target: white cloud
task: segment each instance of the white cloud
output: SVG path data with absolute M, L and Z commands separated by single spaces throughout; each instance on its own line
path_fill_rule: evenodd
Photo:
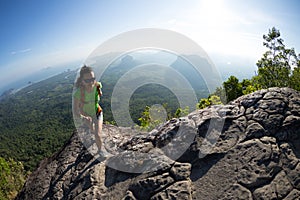
M 25 49 L 16 51 L 12 51 L 11 54 L 12 55 L 20 54 L 29 52 L 33 49 L 30 48 Z
M 9 53 L 12 55 L 19 54 L 26 53 L 32 50 L 30 49 L 32 48 L 26 48 L 28 49 L 17 50 L 19 51 L 13 51 Z
M 27 49 L 21 50 L 20 53 L 25 53 L 31 51 L 31 49 L 29 48 Z

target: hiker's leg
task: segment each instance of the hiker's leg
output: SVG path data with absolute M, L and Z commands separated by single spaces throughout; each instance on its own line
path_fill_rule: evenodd
M 102 130 L 103 118 L 102 112 L 101 115 L 100 114 L 99 119 L 96 119 L 95 122 L 95 141 L 99 151 L 101 150 L 102 146 L 102 141 L 101 137 L 102 133 L 101 135 Z
M 78 134 L 82 141 L 88 149 L 93 143 L 94 143 L 93 138 L 91 134 L 92 132 L 93 134 L 93 130 L 90 129 L 90 126 L 85 125 L 81 125 L 78 129 Z

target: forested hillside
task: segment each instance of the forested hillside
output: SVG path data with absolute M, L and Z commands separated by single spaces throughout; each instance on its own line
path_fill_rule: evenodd
M 74 71 L 65 72 L 43 81 L 31 85 L 1 100 L 0 105 L 0 155 L 6 158 L 12 158 L 15 160 L 23 162 L 26 170 L 32 170 L 43 157 L 49 156 L 54 152 L 58 150 L 69 137 L 74 129 L 74 124 L 72 118 L 72 112 L 71 97 L 75 75 L 76 75 Z

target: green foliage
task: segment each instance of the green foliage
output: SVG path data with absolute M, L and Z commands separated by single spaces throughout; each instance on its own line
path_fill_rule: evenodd
M 262 89 L 260 85 L 261 84 L 258 84 L 257 76 L 253 76 L 251 80 L 247 79 L 243 79 L 240 83 L 239 81 L 235 76 L 231 76 L 223 83 L 223 87 L 220 87 L 216 88 L 216 90 L 212 95 L 216 96 L 220 98 L 221 103 L 225 104 L 229 102 L 230 101 L 234 100 L 239 97 L 246 94 L 249 94 L 260 89 Z M 200 100 L 201 108 L 206 107 L 212 104 L 207 100 L 209 99 L 202 99 L 204 100 Z M 217 104 L 219 103 L 214 103 Z
M 292 72 L 292 67 L 299 63 L 299 56 L 297 56 L 294 49 L 290 47 L 290 49 L 285 46 L 284 41 L 280 36 L 279 30 L 273 27 L 267 35 L 263 35 L 264 40 L 263 45 L 269 49 L 264 53 L 262 58 L 257 62 L 258 70 L 258 76 L 257 78 L 262 88 L 277 87 L 293 87 L 293 83 L 290 82 L 290 76 Z
M 242 95 L 251 93 L 259 89 L 259 86 L 254 79 L 248 80 L 250 79 L 243 79 L 241 83 L 235 76 L 230 76 L 224 83 L 223 81 L 223 87 L 217 87 L 215 92 L 212 95 L 216 96 L 220 98 L 221 103 L 225 104 L 237 98 Z M 200 103 L 202 106 L 199 107 L 206 107 L 212 104 L 207 100 L 203 99 L 201 104 L 201 100 L 200 99 Z M 214 103 L 217 104 L 219 103 Z
M 211 105 L 209 99 L 207 98 L 202 98 L 199 102 L 196 107 L 200 109 L 202 109 Z
M 211 95 L 214 95 L 220 97 L 220 102 L 221 100 L 222 104 L 226 104 L 227 102 L 226 92 L 225 91 L 222 86 L 218 87 L 217 86 L 216 91 Z
M 237 79 L 235 76 L 230 76 L 227 81 L 224 82 L 223 85 L 227 98 L 227 100 L 228 102 L 233 100 L 242 95 L 242 85 L 243 84 L 239 83 L 238 77 Z
M 140 122 L 140 126 L 143 127 L 148 127 L 150 124 L 150 119 L 151 121 L 150 116 L 150 111 L 149 113 L 150 107 L 148 106 L 146 106 L 143 112 L 141 117 L 138 119 Z
M 4 158 L 0 157 L 0 199 L 2 200 L 9 199 L 13 199 L 21 189 L 23 186 L 25 182 L 26 177 L 24 168 L 21 162 L 17 162 L 12 159 L 5 160 Z
M 183 109 L 181 108 L 177 108 L 176 112 L 174 113 L 174 117 L 177 118 L 185 116 L 189 114 L 190 110 L 191 109 L 187 106 Z
M 202 109 L 211 105 L 217 105 L 222 104 L 220 97 L 216 95 L 212 95 L 207 98 L 202 98 L 199 102 L 196 107 L 199 109 Z
M 155 113 L 159 113 L 163 112 L 159 107 L 155 108 L 155 107 L 150 108 L 149 106 L 146 106 L 144 111 L 143 111 L 142 115 L 139 119 L 141 126 L 140 124 L 140 129 L 147 131 L 151 130 L 153 129 L 159 125 L 164 122 L 163 119 L 154 115 L 153 116 L 153 112 Z M 152 111 L 149 110 L 152 109 Z
M 222 104 L 222 103 L 219 96 L 213 95 L 212 94 L 209 98 L 209 100 L 212 106 L 213 105 L 218 105 Z
M 261 87 L 258 83 L 256 79 L 258 78 L 255 75 L 251 80 L 247 79 L 242 79 L 244 80 L 240 83 L 242 87 L 242 91 L 243 95 L 249 94 L 260 89 L 261 89 Z
M 290 77 L 290 84 L 293 89 L 300 91 L 300 65 L 297 66 L 299 67 L 296 67 L 293 71 L 292 75 Z
M 238 79 L 234 76 L 230 76 L 227 80 L 228 81 L 223 82 L 223 87 L 219 87 L 215 89 L 217 90 L 211 95 L 219 97 L 221 103 L 225 104 L 226 103 L 233 100 L 242 95 L 243 95 L 243 89 L 245 89 L 252 84 L 251 83 L 249 80 L 244 80 L 240 83 Z M 207 100 L 203 99 L 203 101 L 200 100 L 200 107 L 206 107 L 212 104 Z
M 185 116 L 189 113 L 189 107 L 187 106 L 183 109 L 179 107 L 175 112 L 174 114 L 168 114 L 166 119 L 164 111 L 167 110 L 167 104 L 163 104 L 163 106 L 161 107 L 156 107 L 154 106 L 150 108 L 149 106 L 146 106 L 143 112 L 142 111 L 142 116 L 138 119 L 140 123 L 140 125 L 138 128 L 142 130 L 149 131 L 153 129 L 161 124 L 166 120 L 168 120 L 172 118 L 177 118 Z

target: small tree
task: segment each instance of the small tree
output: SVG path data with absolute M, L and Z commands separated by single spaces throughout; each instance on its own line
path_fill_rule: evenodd
M 199 102 L 196 107 L 199 109 L 202 109 L 211 105 L 208 98 L 202 98 Z
M 221 104 L 226 104 L 227 102 L 226 92 L 225 91 L 223 87 L 221 86 L 222 87 L 217 87 L 216 90 L 212 95 L 218 96 L 219 97 L 221 102 L 223 103 Z
M 140 122 L 140 126 L 139 128 L 143 130 L 148 131 L 153 129 L 164 122 L 166 120 L 167 116 L 165 109 L 163 106 L 152 106 L 151 108 L 148 106 L 146 106 L 143 112 L 141 117 L 138 119 Z
M 141 117 L 138 119 L 140 122 L 140 126 L 143 127 L 148 127 L 150 124 L 150 119 L 151 121 L 150 116 L 150 107 L 148 106 L 146 106 L 143 112 Z
M 289 77 L 291 73 L 292 67 L 296 65 L 298 61 L 298 59 L 293 48 L 289 49 L 284 44 L 284 40 L 280 38 L 280 32 L 274 26 L 267 35 L 263 35 L 264 40 L 263 45 L 269 49 L 269 50 L 264 53 L 262 58 L 257 62 L 258 70 L 258 80 L 262 88 L 277 87 L 286 87 L 290 85 Z
M 206 100 L 206 98 L 202 98 L 199 102 L 196 107 L 199 109 L 202 109 L 211 105 L 217 105 L 222 104 L 222 103 L 219 96 L 213 95 L 209 96 Z
M 223 85 L 227 98 L 227 102 L 231 101 L 235 99 L 243 94 L 242 91 L 242 86 L 238 79 L 234 76 L 230 76 L 227 81 L 224 82 Z
M 190 111 L 189 106 L 186 106 L 185 109 L 179 108 L 177 109 L 174 115 L 175 118 L 180 118 L 178 117 L 187 116 L 185 115 L 189 114 L 189 109 Z

